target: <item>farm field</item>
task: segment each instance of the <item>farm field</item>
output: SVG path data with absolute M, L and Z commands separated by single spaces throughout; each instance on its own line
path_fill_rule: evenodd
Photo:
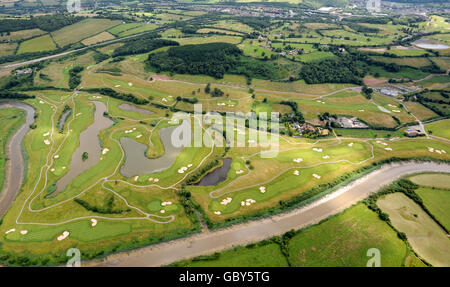
M 10 35 L 4 35 L 0 36 L 0 41 L 6 41 L 8 42 L 22 40 L 38 36 L 44 34 L 45 34 L 45 32 L 39 29 L 30 29 L 28 30 L 24 30 L 11 32 Z
M 28 40 L 25 41 L 21 43 L 18 49 L 17 54 L 28 53 L 33 52 L 48 51 L 56 49 L 56 45 L 51 36 L 47 34 L 46 35 L 35 38 Z
M 413 249 L 428 262 L 435 266 L 449 266 L 449 258 L 447 255 L 450 250 L 450 243 L 444 230 L 438 225 L 414 202 L 402 193 L 393 193 L 380 198 L 376 203 L 382 210 L 388 214 L 394 227 L 405 233 Z
M 0 56 L 5 56 L 14 54 L 15 51 L 18 45 L 15 43 L 0 43 Z
M 87 19 L 74 24 L 63 28 L 52 33 L 53 38 L 57 44 L 61 47 L 72 44 L 92 36 L 119 24 L 121 22 L 116 20 L 102 19 Z
M 115 38 L 113 35 L 107 32 L 103 32 L 90 38 L 86 39 L 81 42 L 82 43 L 87 46 L 102 42 L 109 40 L 111 40 Z
M 446 119 L 448 120 L 437 121 L 432 123 L 426 124 L 426 129 L 431 131 L 433 135 L 438 136 L 445 138 L 450 139 L 450 132 L 447 128 L 450 123 L 450 120 Z

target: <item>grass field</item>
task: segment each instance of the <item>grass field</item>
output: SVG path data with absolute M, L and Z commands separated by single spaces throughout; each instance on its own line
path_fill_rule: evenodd
M 0 57 L 6 56 L 14 54 L 15 51 L 18 45 L 16 44 L 18 43 L 0 43 Z
M 398 238 L 396 233 L 384 222 L 379 219 L 376 213 L 370 210 L 364 204 L 358 204 L 342 213 L 319 224 L 303 230 L 289 241 L 289 259 L 292 266 L 341 266 L 364 267 L 369 259 L 366 254 L 370 248 L 376 248 L 380 250 L 381 256 L 381 266 L 385 267 L 392 266 L 402 266 L 407 254 L 406 244 Z
M 444 189 L 450 189 L 450 174 L 441 174 L 435 173 L 437 174 L 422 174 L 416 175 L 410 178 L 410 180 L 419 185 L 427 187 L 432 187 Z
M 12 108 L 0 108 L 0 170 L 0 193 L 2 192 L 4 184 L 5 166 L 7 159 L 6 152 L 5 154 L 6 145 L 10 138 L 20 127 L 25 121 L 25 113 L 22 109 Z
M 450 243 L 447 235 L 443 229 L 436 223 L 422 210 L 420 206 L 415 203 L 402 193 L 393 193 L 380 198 L 376 203 L 384 212 L 388 214 L 394 227 L 400 231 L 405 233 L 413 249 L 423 258 L 434 266 L 450 266 Z
M 74 24 L 63 28 L 52 33 L 54 39 L 57 44 L 62 47 L 82 40 L 90 37 L 119 24 L 121 22 L 117 20 L 101 19 L 94 19 L 86 19 Z
M 82 45 L 83 44 L 87 46 L 105 41 L 114 39 L 115 37 L 111 34 L 105 31 L 99 34 L 89 38 L 82 41 Z
M 421 120 L 424 120 L 432 118 L 439 116 L 438 115 L 432 111 L 421 104 L 416 102 L 405 102 L 404 104 L 409 111 Z
M 47 34 L 46 35 L 35 38 L 22 42 L 19 47 L 17 53 L 18 54 L 33 52 L 50 51 L 56 49 L 56 45 L 51 36 Z
M 274 243 L 267 243 L 265 244 L 257 244 L 256 246 L 246 247 L 239 247 L 232 250 L 221 252 L 216 255 L 198 257 L 193 259 L 179 262 L 171 265 L 181 267 L 287 267 L 288 265 L 286 259 L 283 255 L 278 244 Z
M 450 190 L 443 190 L 431 188 L 421 187 L 416 192 L 422 199 L 426 207 L 444 227 L 448 230 L 450 230 L 450 210 L 448 207 L 448 203 L 450 200 Z M 450 178 L 448 175 L 446 180 L 449 180 Z
M 22 40 L 41 35 L 47 33 L 39 29 L 30 29 L 28 30 L 23 30 L 11 32 L 10 35 L 6 35 L 0 36 L 0 41 L 6 41 L 8 42 Z
M 433 135 L 445 138 L 450 140 L 450 131 L 448 128 L 448 127 L 450 124 L 450 120 L 449 119 L 445 120 L 438 121 L 424 125 L 427 131 L 431 131 Z

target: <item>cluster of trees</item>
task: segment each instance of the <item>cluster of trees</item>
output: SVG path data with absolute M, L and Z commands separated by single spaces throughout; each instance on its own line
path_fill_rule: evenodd
M 353 30 L 354 30 L 361 33 L 378 33 L 379 31 L 379 29 L 374 27 L 370 27 L 362 25 L 356 23 L 350 22 L 351 23 L 347 23 L 347 26 Z
M 226 43 L 209 43 L 211 44 L 188 45 L 170 48 L 167 52 L 156 53 L 149 55 L 148 62 L 150 65 L 156 68 L 158 72 L 167 71 L 184 74 L 203 74 L 212 76 L 218 78 L 222 78 L 224 74 L 232 68 L 238 65 L 239 61 L 239 56 L 243 53 L 236 46 Z
M 330 83 L 351 83 L 359 85 L 363 84 L 362 83 L 362 78 L 366 73 L 366 71 L 359 67 L 357 63 L 350 58 L 328 59 L 323 61 L 311 63 L 303 66 L 300 72 L 300 77 L 305 80 L 305 82 L 309 84 Z
M 274 70 L 271 64 L 255 59 L 243 56 L 241 50 L 234 45 L 227 43 L 207 43 L 209 44 L 188 45 L 176 47 L 172 47 L 166 51 L 149 55 L 147 63 L 158 72 L 167 71 L 174 73 L 187 74 L 202 74 L 211 76 L 217 78 L 223 78 L 225 73 L 245 75 L 247 78 L 260 77 L 273 79 L 279 77 L 278 71 Z
M 362 93 L 366 98 L 370 100 L 372 98 L 373 90 L 374 89 L 367 87 L 365 84 L 362 89 Z
M 282 105 L 286 105 L 291 107 L 293 112 L 291 113 L 287 113 L 282 115 L 281 122 L 284 123 L 292 123 L 296 122 L 302 124 L 305 122 L 303 114 L 299 111 L 297 102 L 292 101 L 281 101 L 280 104 Z
M 29 19 L 6 19 L 0 20 L 0 32 L 11 32 L 21 30 L 38 28 L 45 31 L 51 32 L 59 29 L 65 26 L 73 24 L 84 19 L 84 17 L 65 15 L 45 15 L 43 16 L 32 17 Z
M 127 41 L 124 45 L 119 47 L 115 49 L 112 56 L 115 57 L 137 54 L 145 53 L 165 46 L 178 46 L 179 43 L 171 40 L 157 39 L 155 38 L 159 37 L 155 34 L 149 34 L 139 37 L 133 38 Z
M 84 69 L 84 67 L 80 66 L 74 66 L 69 72 L 69 80 L 68 84 L 70 89 L 75 89 L 81 82 L 81 74 L 80 74 Z
M 110 197 L 105 200 L 105 206 L 99 206 L 93 205 L 88 202 L 78 198 L 75 198 L 74 201 L 82 206 L 89 211 L 102 214 L 120 214 L 131 211 L 132 210 L 128 208 L 126 209 L 115 209 L 114 206 L 114 196 L 111 195 Z
M 83 90 L 89 92 L 103 94 L 101 95 L 107 96 L 118 99 L 130 102 L 139 105 L 149 104 L 149 101 L 145 99 L 140 99 L 136 97 L 132 94 L 128 94 L 116 92 L 116 91 L 110 88 L 92 88 L 94 89 L 89 89 Z
M 0 92 L 0 99 L 15 99 L 22 100 L 26 99 L 35 98 L 35 96 L 31 96 L 26 94 L 14 92 L 9 91 L 5 90 L 1 91 Z

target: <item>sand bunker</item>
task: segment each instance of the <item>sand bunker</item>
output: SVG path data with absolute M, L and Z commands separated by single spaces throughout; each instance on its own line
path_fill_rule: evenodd
M 58 159 L 59 157 L 59 155 L 55 155 L 54 158 L 54 159 Z
M 26 230 L 22 230 L 21 229 L 20 234 L 25 235 L 29 232 Z
M 292 160 L 295 161 L 293 162 L 299 163 L 303 161 L 303 159 L 301 158 L 296 158 Z
M 349 143 L 348 146 L 351 147 L 353 146 L 353 142 L 351 143 Z
M 328 159 L 329 157 L 330 156 L 326 155 L 322 157 L 324 159 Z
M 266 188 L 263 186 L 262 185 L 259 189 L 261 193 L 265 193 L 266 192 Z
M 51 142 L 50 141 L 46 139 L 45 141 L 44 139 L 44 143 L 47 145 L 50 145 Z
M 61 235 L 56 238 L 58 239 L 56 240 L 61 241 L 68 237 L 70 234 L 68 231 L 64 231 Z
M 297 176 L 299 175 L 299 172 L 300 171 L 296 170 L 292 173 Z
M 17 231 L 16 230 L 14 227 L 13 229 L 9 229 L 9 230 L 4 233 L 7 234 Z
M 245 172 L 244 170 L 238 170 L 237 169 L 236 174 L 241 174 Z
M 129 82 L 128 84 L 129 86 L 133 86 L 133 83 Z
M 232 200 L 232 198 L 230 197 L 228 197 L 224 199 L 220 202 L 222 205 L 226 205 L 229 204 Z
M 45 137 L 51 134 L 49 133 L 51 132 L 46 132 L 48 133 L 44 133 L 43 136 Z
M 313 174 L 313 177 L 317 178 L 315 179 L 319 179 L 322 177 L 316 174 Z
M 91 222 L 91 226 L 94 227 L 97 225 L 98 221 L 96 219 L 92 219 L 90 220 Z
M 221 212 L 219 211 L 215 211 L 214 214 L 219 215 L 221 215 Z
M 392 148 L 386 147 L 385 150 L 388 151 L 392 151 Z
M 173 203 L 170 201 L 166 201 L 168 202 L 162 202 L 161 205 L 164 206 L 170 205 Z
M 248 198 L 250 199 L 246 199 L 245 201 L 241 201 L 241 206 L 250 206 L 252 204 L 256 203 L 256 201 L 252 199 Z
M 322 148 L 313 148 L 314 151 L 318 152 L 322 152 L 323 151 Z

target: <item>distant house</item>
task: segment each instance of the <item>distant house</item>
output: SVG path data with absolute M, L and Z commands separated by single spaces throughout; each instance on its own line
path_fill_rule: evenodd
M 409 128 L 405 130 L 405 135 L 409 137 L 412 137 L 423 136 L 424 134 L 421 130 L 412 128 Z

